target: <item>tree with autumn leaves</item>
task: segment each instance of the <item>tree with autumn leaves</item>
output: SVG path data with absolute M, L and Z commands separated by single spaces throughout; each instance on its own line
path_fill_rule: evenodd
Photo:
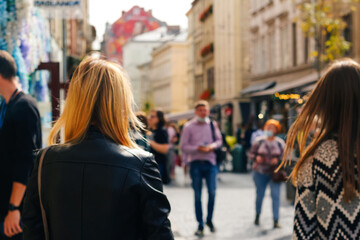
M 343 33 L 347 25 L 343 18 L 344 9 L 346 10 L 357 11 L 357 4 L 360 0 L 313 0 L 309 1 L 305 1 L 298 6 L 300 11 L 300 17 L 299 19 L 302 30 L 306 36 L 315 39 L 315 49 L 310 55 L 316 58 L 315 67 L 317 69 L 319 77 L 322 69 L 326 63 L 335 59 L 343 57 L 351 47 L 351 43 L 346 40 Z

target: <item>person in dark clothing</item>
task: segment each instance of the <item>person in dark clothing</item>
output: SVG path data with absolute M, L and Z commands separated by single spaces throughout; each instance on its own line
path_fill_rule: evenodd
M 147 131 L 148 133 L 148 126 L 146 114 L 143 112 L 136 112 L 135 114 L 139 121 L 143 124 L 143 128 L 139 131 L 135 130 L 134 128 L 132 129 L 134 140 L 138 146 L 142 149 L 146 151 L 150 151 L 149 146 Z
M 0 51 L 0 94 L 3 98 L 0 107 L 0 199 L 0 222 L 4 224 L 0 234 L 0 239 L 22 239 L 22 230 L 20 222 L 20 216 L 22 208 L 22 202 L 29 176 L 33 167 L 35 156 L 34 151 L 41 148 L 41 122 L 39 113 L 34 99 L 17 88 L 16 79 L 16 65 L 14 60 L 11 55 L 4 51 Z
M 45 154 L 44 158 L 38 157 L 25 196 L 23 216 L 24 240 L 45 239 L 44 235 L 48 232 L 51 240 L 77 240 L 81 239 L 92 240 L 107 239 L 105 240 L 125 239 L 170 240 L 174 239 L 168 217 L 170 210 L 170 205 L 163 191 L 157 164 L 151 154 L 138 148 L 129 133 L 131 127 L 139 130 L 140 123 L 132 110 L 133 98 L 129 81 L 125 76 L 119 65 L 105 60 L 87 57 L 80 64 L 74 73 L 67 96 L 64 111 L 50 133 L 49 140 L 50 147 L 40 152 L 38 156 Z M 64 139 L 62 144 L 57 144 L 59 133 L 63 130 Z M 42 219 L 41 206 L 45 209 L 45 217 Z M 40 194 L 38 190 L 41 185 Z
M 154 154 L 155 159 L 158 164 L 160 173 L 164 184 L 170 183 L 170 177 L 166 169 L 167 163 L 167 153 L 169 150 L 169 142 L 167 130 L 165 128 L 165 119 L 163 111 L 159 110 L 152 110 L 149 116 L 148 122 L 150 129 L 152 133 L 149 138 L 150 152 Z
M 243 167 L 247 172 L 248 166 L 248 154 L 250 150 L 251 146 L 251 137 L 254 131 L 252 127 L 252 123 L 251 121 L 247 123 L 246 129 L 244 135 L 243 144 L 244 142 L 243 149 L 244 149 L 243 154 L 244 163 L 243 161 Z
M 236 140 L 237 144 L 242 144 L 242 136 L 241 138 L 242 132 L 242 126 L 241 124 L 237 124 L 237 127 L 235 135 L 236 135 Z

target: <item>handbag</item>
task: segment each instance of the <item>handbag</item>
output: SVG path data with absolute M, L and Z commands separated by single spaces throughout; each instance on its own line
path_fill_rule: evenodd
M 273 182 L 278 183 L 284 182 L 288 180 L 288 175 L 284 168 L 280 168 L 277 172 L 276 169 L 279 167 L 277 166 L 272 166 L 271 168 L 272 172 L 271 173 L 271 177 Z M 280 149 L 282 149 L 281 143 L 277 142 Z M 270 154 L 270 149 L 268 145 L 266 145 L 266 147 Z M 260 141 L 259 145 L 259 147 L 261 143 Z
M 44 230 L 45 240 L 49 240 L 48 221 L 47 223 L 46 213 L 42 203 L 41 192 L 41 178 L 43 162 L 44 158 L 46 153 L 49 148 L 45 148 L 42 153 L 40 157 L 38 169 L 38 192 L 39 196 L 40 204 L 41 211 L 43 224 Z
M 286 171 L 282 168 L 280 168 L 277 172 L 276 169 L 278 168 L 274 168 L 271 175 L 272 181 L 277 183 L 284 182 L 288 180 L 288 176 Z
M 222 147 L 215 149 L 214 152 L 216 156 L 216 160 L 217 164 L 221 164 L 226 158 L 226 150 Z M 214 124 L 211 120 L 210 124 L 212 133 L 212 138 L 215 143 L 216 140 L 215 133 L 215 129 Z

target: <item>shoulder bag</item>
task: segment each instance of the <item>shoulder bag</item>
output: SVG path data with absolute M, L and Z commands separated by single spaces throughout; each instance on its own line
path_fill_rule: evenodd
M 220 147 L 220 148 L 215 149 L 214 152 L 216 156 L 216 162 L 217 164 L 221 164 L 226 158 L 226 151 L 222 148 L 224 147 Z M 215 127 L 213 122 L 211 120 L 210 124 L 212 133 L 212 138 L 214 142 L 216 142 L 215 131 Z

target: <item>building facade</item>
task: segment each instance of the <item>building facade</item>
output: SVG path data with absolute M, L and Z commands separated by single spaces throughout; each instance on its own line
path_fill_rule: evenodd
M 92 51 L 92 44 L 96 37 L 96 31 L 95 27 L 89 24 L 89 17 L 88 0 L 82 1 L 81 8 L 81 14 L 82 18 L 78 19 L 65 19 L 65 44 L 66 50 L 67 62 L 71 64 L 73 59 L 80 59 Z M 63 20 L 59 18 L 55 18 L 50 20 L 50 29 L 52 38 L 51 49 L 51 61 L 57 61 L 63 64 L 63 48 L 64 44 L 63 41 L 64 29 L 63 24 Z M 69 66 L 68 64 L 67 69 L 73 71 L 76 66 Z
M 121 17 L 110 26 L 107 24 L 102 45 L 103 47 L 102 51 L 107 59 L 118 62 L 121 64 L 123 63 L 123 54 L 122 47 L 126 44 L 128 40 L 135 36 L 139 35 L 146 32 L 154 30 L 162 26 L 166 26 L 166 23 L 159 20 L 153 17 L 151 10 L 146 11 L 142 8 L 138 6 L 134 6 L 128 11 L 123 11 Z
M 241 110 L 242 102 L 247 102 L 247 99 L 241 99 L 240 90 L 247 84 L 249 68 L 249 37 L 248 33 L 249 15 L 249 1 L 229 0 L 225 1 L 219 0 L 195 0 L 192 4 L 192 8 L 187 12 L 189 35 L 189 54 L 188 59 L 193 62 L 192 67 L 188 69 L 189 80 L 192 82 L 193 89 L 189 89 L 193 94 L 193 101 L 204 99 L 210 102 L 213 117 L 220 122 L 224 132 L 228 134 L 233 134 L 235 125 L 241 122 L 244 115 Z
M 138 67 L 152 60 L 152 53 L 155 48 L 160 46 L 163 43 L 175 37 L 179 33 L 180 29 L 179 27 L 171 27 L 163 26 L 152 31 L 144 33 L 140 35 L 136 36 L 131 39 L 122 47 L 123 57 L 123 65 L 127 72 L 130 78 L 135 99 L 135 102 L 139 109 L 143 109 L 145 105 L 146 99 L 146 95 L 143 95 L 143 89 L 146 83 L 141 81 L 141 73 Z
M 315 43 L 314 39 L 305 35 L 302 30 L 299 23 L 300 13 L 298 6 L 302 1 L 262 0 L 253 0 L 251 4 L 250 37 L 251 35 L 251 82 L 250 86 L 242 91 L 242 95 L 251 99 L 251 115 L 253 116 L 254 124 L 258 120 L 265 120 L 269 118 L 275 118 L 281 121 L 285 131 L 291 125 L 296 116 L 296 107 L 301 106 L 304 101 L 303 97 L 311 90 L 318 79 L 318 75 L 314 67 L 314 58 L 310 55 L 315 49 Z M 348 24 L 347 29 L 348 33 L 346 37 L 352 44 L 352 49 L 347 55 L 359 60 L 359 43 L 354 40 L 359 33 L 359 15 L 358 11 L 352 12 L 348 6 L 343 3 L 339 3 L 340 5 L 336 8 L 338 12 Z
M 183 112 L 189 109 L 186 99 L 186 95 L 188 82 L 187 77 L 187 32 L 183 31 L 173 39 L 163 44 L 154 50 L 152 54 L 152 59 L 150 67 L 150 76 L 152 100 L 154 106 L 161 108 L 166 113 L 172 113 Z

